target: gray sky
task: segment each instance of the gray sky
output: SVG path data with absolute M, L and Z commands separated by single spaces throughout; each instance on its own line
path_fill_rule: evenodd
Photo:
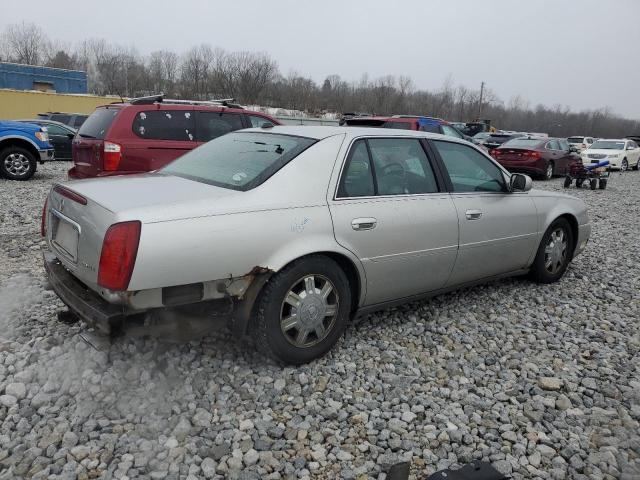
M 85 38 L 104 38 L 110 42 L 135 46 L 141 54 L 166 48 L 180 53 L 197 44 L 205 43 L 231 50 L 266 51 L 277 61 L 283 75 L 294 70 L 319 82 L 327 75 L 335 73 L 348 80 L 358 80 L 365 71 L 372 77 L 390 74 L 411 76 L 417 88 L 437 89 L 450 74 L 455 83 L 478 89 L 482 79 L 504 102 L 518 93 L 535 105 L 567 105 L 574 110 L 610 107 L 617 113 L 630 118 L 640 118 L 640 0 L 233 0 L 184 0 L 30 1 L 0 0 L 0 30 L 10 23 L 25 21 L 40 24 L 51 38 L 73 44 Z

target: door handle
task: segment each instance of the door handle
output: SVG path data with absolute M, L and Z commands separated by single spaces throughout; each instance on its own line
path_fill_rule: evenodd
M 465 213 L 467 220 L 477 220 L 481 218 L 483 213 L 482 211 L 478 210 L 467 210 Z
M 352 220 L 351 225 L 354 230 L 371 230 L 375 228 L 377 224 L 377 219 L 372 217 L 365 218 L 356 218 Z

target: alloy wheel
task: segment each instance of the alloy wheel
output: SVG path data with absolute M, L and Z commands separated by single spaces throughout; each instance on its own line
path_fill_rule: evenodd
M 567 236 L 563 228 L 556 228 L 550 235 L 545 248 L 545 269 L 552 274 L 556 274 L 563 266 L 567 258 L 568 247 Z
M 545 177 L 547 179 L 551 179 L 553 176 L 553 164 L 551 163 L 550 162 L 547 166 Z
M 24 176 L 29 173 L 30 167 L 30 163 L 27 157 L 20 153 L 13 153 L 4 158 L 4 166 L 6 171 L 11 174 L 19 177 Z
M 300 348 L 306 348 L 321 342 L 331 331 L 335 325 L 339 309 L 339 298 L 337 290 L 329 279 L 321 275 L 307 275 L 295 282 L 286 294 L 281 306 L 280 325 L 282 332 L 289 343 Z
M 628 163 L 627 159 L 623 159 L 621 164 L 621 168 L 620 168 L 623 172 L 627 170 L 628 168 Z

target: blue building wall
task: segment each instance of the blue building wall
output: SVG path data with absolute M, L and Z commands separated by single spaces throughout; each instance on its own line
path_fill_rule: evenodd
M 42 89 L 42 86 L 51 85 L 49 88 L 59 93 L 87 93 L 87 72 L 38 66 L 24 65 L 0 62 L 0 88 L 7 88 L 19 90 L 35 90 Z

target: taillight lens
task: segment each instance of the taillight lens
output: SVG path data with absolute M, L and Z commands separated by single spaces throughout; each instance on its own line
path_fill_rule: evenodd
M 114 171 L 118 170 L 119 165 L 121 158 L 121 147 L 119 144 L 111 142 L 104 142 L 104 146 L 103 169 L 106 171 Z
M 98 279 L 97 283 L 101 286 L 108 289 L 118 291 L 123 291 L 127 289 L 134 267 L 139 243 L 141 228 L 141 223 L 138 221 L 128 221 L 112 225 L 107 231 L 104 238 L 99 264 Z
M 525 155 L 530 158 L 533 159 L 539 159 L 540 157 L 540 153 L 536 151 L 527 151 Z
M 489 152 L 490 155 L 495 158 L 499 153 L 500 152 L 496 149 L 491 149 Z
M 46 236 L 47 228 L 46 222 L 48 198 L 46 198 L 45 201 L 42 213 L 41 222 L 41 236 L 44 237 Z

